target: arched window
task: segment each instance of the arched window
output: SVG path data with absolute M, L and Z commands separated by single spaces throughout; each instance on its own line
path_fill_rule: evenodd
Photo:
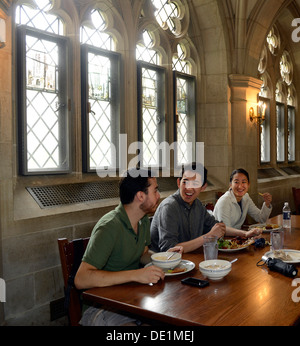
M 269 32 L 266 39 L 268 48 L 272 55 L 276 56 L 279 50 L 281 45 L 281 41 L 278 29 L 277 29 L 276 25 L 274 25 Z
M 288 122 L 287 126 L 288 134 L 288 161 L 291 162 L 295 161 L 296 157 L 295 156 L 295 144 L 296 146 L 295 139 L 295 131 L 296 125 L 295 121 L 296 115 L 295 109 L 296 99 L 296 92 L 295 88 L 293 84 L 290 84 L 287 89 L 287 100 Z
M 156 9 L 154 13 L 156 19 L 160 26 L 164 29 L 169 29 L 172 33 L 176 33 L 176 18 L 178 18 L 178 14 L 179 14 L 178 8 L 174 3 L 162 0 L 151 0 L 153 4 Z
M 161 57 L 158 51 L 154 47 L 156 43 L 154 34 L 151 30 L 144 29 L 142 36 L 142 40 L 137 43 L 136 50 L 136 57 L 138 61 L 138 68 L 137 73 L 138 96 L 139 142 L 143 143 L 140 151 L 141 163 L 144 167 L 162 167 L 162 158 L 160 154 L 159 146 L 165 139 L 165 69 L 159 66 L 161 61 Z
M 265 121 L 259 125 L 260 147 L 260 163 L 287 163 L 295 161 L 295 102 L 296 92 L 292 82 L 293 80 L 293 63 L 289 52 L 281 48 L 283 42 L 278 29 L 275 24 L 268 34 L 266 40 L 266 45 L 263 49 L 258 68 L 259 73 L 263 82 L 259 96 L 260 101 L 266 102 L 266 108 Z M 277 140 L 271 144 L 271 132 Z M 274 149 L 273 156 L 277 161 L 271 162 L 271 153 Z M 275 114 L 271 115 L 271 109 L 275 109 Z M 270 121 L 273 115 L 274 122 Z M 268 63 L 269 58 L 273 63 Z M 270 125 L 273 124 L 273 129 Z
M 195 63 L 190 52 L 191 44 L 186 34 L 189 24 L 189 8 L 186 0 L 163 1 L 155 0 L 144 1 L 141 5 L 141 14 L 135 33 L 130 30 L 126 31 L 126 21 L 122 21 L 120 9 L 111 5 L 110 1 L 82 1 L 65 3 L 59 0 L 18 0 L 14 17 L 17 25 L 18 108 L 19 154 L 20 173 L 25 175 L 79 172 L 81 163 L 83 172 L 114 171 L 119 167 L 119 139 L 120 129 L 125 130 L 129 122 L 121 117 L 121 112 L 134 119 L 136 108 L 132 111 L 126 107 L 129 103 L 120 87 L 123 82 L 127 83 L 129 78 L 125 72 L 131 61 L 133 43 L 136 47 L 138 112 L 137 110 L 138 140 L 143 146 L 142 166 L 162 167 L 164 158 L 159 147 L 161 143 L 178 141 L 181 145 L 180 152 L 174 161 L 178 163 L 190 161 L 190 152 L 186 146 L 190 141 L 193 145 L 192 155 L 193 157 L 196 135 L 196 120 Z M 175 94 L 165 86 L 173 86 L 179 92 Z M 75 15 L 74 19 L 65 12 L 66 7 Z M 136 141 L 135 133 L 131 133 L 130 141 Z M 197 56 L 197 50 L 193 46 L 193 57 Z M 71 143 L 76 150 L 71 150 Z M 80 101 L 78 96 L 81 90 Z
M 97 9 L 93 9 L 88 14 L 88 19 L 80 29 L 81 50 L 82 102 L 82 110 L 83 124 L 82 128 L 83 140 L 83 167 L 84 171 L 91 172 L 97 170 L 100 175 L 103 170 L 108 171 L 115 171 L 118 166 L 118 160 L 120 109 L 120 55 L 114 52 L 115 46 L 115 42 L 112 36 L 105 32 L 106 27 L 106 23 L 101 11 Z
M 141 22 L 142 33 L 136 49 L 136 57 L 138 61 L 138 92 L 139 98 L 138 102 L 139 116 L 139 139 L 143 144 L 143 165 L 161 167 L 163 159 L 157 146 L 165 140 L 166 118 L 169 110 L 165 108 L 168 103 L 165 92 L 166 69 L 172 69 L 174 90 L 173 96 L 174 117 L 173 121 L 174 127 L 174 163 L 176 167 L 195 158 L 196 122 L 196 102 L 195 77 L 191 74 L 192 66 L 188 42 L 182 31 L 188 27 L 187 8 L 181 0 L 172 1 L 150 0 L 152 6 L 145 2 L 145 7 L 142 11 Z M 182 35 L 176 46 L 176 50 L 170 61 L 166 52 L 173 50 L 170 39 L 176 39 Z M 152 20 L 154 16 L 156 23 Z
M 284 162 L 285 158 L 285 106 L 284 102 L 286 98 L 285 90 L 285 86 L 281 80 L 277 82 L 276 87 L 275 96 L 276 94 L 276 130 L 277 158 L 277 162 Z
M 177 145 L 177 157 L 175 157 L 175 166 L 195 160 L 196 125 L 196 84 L 195 77 L 191 75 L 191 65 L 187 59 L 188 56 L 186 47 L 182 44 L 178 43 L 177 46 L 177 54 L 174 54 L 172 59 L 173 65 L 175 89 L 174 95 L 175 99 L 175 121 L 176 127 L 175 134 L 175 138 Z
M 68 104 L 68 70 L 67 66 L 68 54 L 68 40 L 63 36 L 64 30 L 64 24 L 60 18 L 50 13 L 52 2 L 48 0 L 41 0 L 19 5 L 16 10 L 18 62 L 18 102 L 20 146 L 19 154 L 20 172 L 25 175 L 49 173 L 61 173 L 70 171 L 69 117 Z
M 271 159 L 270 144 L 270 138 L 271 134 L 270 127 L 270 101 L 271 95 L 270 84 L 270 80 L 269 76 L 266 72 L 261 75 L 262 83 L 261 90 L 259 94 L 259 102 L 265 103 L 265 118 L 262 123 L 261 121 L 259 135 L 260 133 L 260 163 L 269 163 Z

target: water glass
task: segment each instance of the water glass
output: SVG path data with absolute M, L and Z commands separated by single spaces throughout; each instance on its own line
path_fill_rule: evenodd
M 203 246 L 204 252 L 204 260 L 206 260 L 217 259 L 218 255 L 218 246 L 217 242 L 218 238 L 215 236 L 204 236 L 204 242 Z
M 277 230 L 275 231 L 271 231 L 270 239 L 271 241 L 271 250 L 273 251 L 278 250 L 283 248 L 284 242 L 284 231 L 282 230 Z

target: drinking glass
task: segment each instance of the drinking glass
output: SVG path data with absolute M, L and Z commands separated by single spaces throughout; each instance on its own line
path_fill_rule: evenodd
M 271 250 L 273 251 L 278 250 L 283 248 L 284 242 L 284 231 L 282 230 L 277 230 L 275 231 L 271 231 L 270 239 L 271 241 Z
M 217 240 L 218 240 L 217 236 L 204 236 L 204 242 L 203 246 L 204 252 L 204 259 L 206 260 L 217 259 L 218 255 L 218 247 Z

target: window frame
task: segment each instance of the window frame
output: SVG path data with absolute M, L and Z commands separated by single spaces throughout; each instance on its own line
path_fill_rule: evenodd
M 294 106 L 288 105 L 287 108 L 287 150 L 288 152 L 289 148 L 289 142 L 291 137 L 292 139 L 293 149 L 293 157 L 291 160 L 289 157 L 289 153 L 287 153 L 287 161 L 290 163 L 294 163 L 296 160 L 296 125 L 295 127 L 296 119 L 296 107 Z M 293 134 L 292 132 L 292 137 L 291 136 L 289 126 L 288 128 L 289 114 L 290 110 L 293 110 L 293 119 L 292 128 Z
M 192 91 L 192 95 L 188 96 L 188 106 L 191 111 L 189 116 L 193 117 L 192 121 L 194 124 L 190 127 L 193 127 L 193 131 L 192 150 L 192 157 L 188 159 L 188 163 L 189 162 L 195 161 L 196 157 L 196 152 L 197 130 L 196 132 L 197 126 L 197 88 L 196 77 L 192 75 L 187 74 L 177 71 L 173 71 L 173 99 L 174 105 L 173 103 L 174 111 L 174 129 L 173 127 L 174 135 L 174 140 L 177 144 L 178 136 L 177 125 L 178 121 L 177 102 L 177 78 L 185 79 L 188 83 L 189 89 L 193 89 Z M 174 167 L 180 168 L 182 163 L 178 162 L 178 156 L 177 158 L 178 150 L 174 154 Z
M 19 173 L 25 176 L 59 174 L 69 174 L 72 170 L 72 162 L 70 150 L 71 146 L 70 125 L 70 110 L 69 85 L 70 67 L 68 63 L 69 49 L 70 42 L 68 38 L 29 27 L 25 25 L 20 25 L 16 27 L 17 37 L 17 90 L 18 100 L 17 104 L 18 116 L 18 155 Z M 61 105 L 58 110 L 60 114 L 59 135 L 61 139 L 62 147 L 60 154 L 60 168 L 50 169 L 39 169 L 31 170 L 28 168 L 27 145 L 27 112 L 26 61 L 26 35 L 41 39 L 55 42 L 59 46 L 58 79 L 58 87 L 59 105 Z
M 83 172 L 87 173 L 102 172 L 108 172 L 106 173 L 115 172 L 119 167 L 119 137 L 117 136 L 120 132 L 120 106 L 121 100 L 120 95 L 121 77 L 121 55 L 116 52 L 107 50 L 86 44 L 81 44 L 81 102 L 82 124 L 82 158 Z M 113 83 L 111 86 L 111 97 L 113 101 L 112 103 L 113 109 L 112 114 L 116 114 L 116 116 L 112 118 L 112 124 L 111 128 L 114 129 L 115 135 L 113 144 L 116 150 L 116 156 L 114 166 L 99 168 L 91 168 L 89 163 L 90 159 L 89 132 L 89 114 L 91 111 L 89 103 L 88 71 L 88 55 L 90 52 L 97 55 L 101 55 L 110 59 L 112 66 L 111 68 L 112 74 L 111 82 Z
M 281 102 L 276 101 L 275 107 L 276 123 L 276 160 L 277 164 L 281 164 L 285 162 L 287 160 L 286 155 L 286 127 L 285 125 L 286 119 L 285 104 Z M 283 134 L 281 133 L 281 138 L 282 136 L 280 143 L 278 143 L 277 132 L 280 127 L 281 132 L 283 130 Z M 277 105 L 280 109 L 280 124 L 278 124 L 277 117 Z M 281 150 L 281 154 L 283 155 L 283 159 L 278 158 L 278 150 L 279 144 L 282 146 L 280 150 Z
M 166 141 L 166 104 L 165 106 L 166 98 L 165 92 L 166 90 L 166 69 L 158 65 L 154 65 L 138 59 L 137 64 L 137 108 L 138 122 L 137 120 L 138 128 L 138 141 L 141 146 L 139 156 L 139 163 L 141 167 L 157 168 L 164 168 L 167 158 L 164 157 L 164 153 L 159 149 L 163 149 L 160 145 Z M 156 71 L 158 75 L 158 103 L 158 116 L 160 119 L 161 126 L 158 127 L 158 143 L 159 148 L 158 157 L 158 165 L 154 165 L 144 166 L 143 161 L 143 102 L 142 104 L 143 99 L 142 95 L 143 91 L 142 84 L 142 69 L 144 68 Z
M 270 164 L 271 162 L 271 117 L 270 106 L 271 104 L 270 99 L 259 96 L 259 101 L 265 102 L 266 106 L 265 115 L 265 119 L 262 125 L 258 126 L 259 130 L 259 157 L 260 163 L 261 165 Z M 262 127 L 266 127 L 267 137 L 269 137 L 265 139 L 265 144 L 266 150 L 264 151 L 268 151 L 268 160 L 264 161 L 262 161 L 262 157 L 261 153 L 262 149 L 261 150 L 262 141 L 261 139 Z

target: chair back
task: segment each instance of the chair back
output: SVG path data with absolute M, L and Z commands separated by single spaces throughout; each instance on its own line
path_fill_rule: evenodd
M 58 244 L 60 257 L 64 282 L 65 300 L 65 308 L 68 314 L 70 325 L 74 326 L 78 326 L 81 318 L 81 301 L 80 297 L 81 291 L 77 290 L 74 284 L 74 280 L 75 276 L 80 264 L 85 250 L 89 240 L 89 238 L 81 238 L 70 241 L 66 238 L 58 238 Z
M 296 212 L 297 215 L 300 215 L 300 188 L 298 188 L 292 187 L 292 190 L 294 201 Z

